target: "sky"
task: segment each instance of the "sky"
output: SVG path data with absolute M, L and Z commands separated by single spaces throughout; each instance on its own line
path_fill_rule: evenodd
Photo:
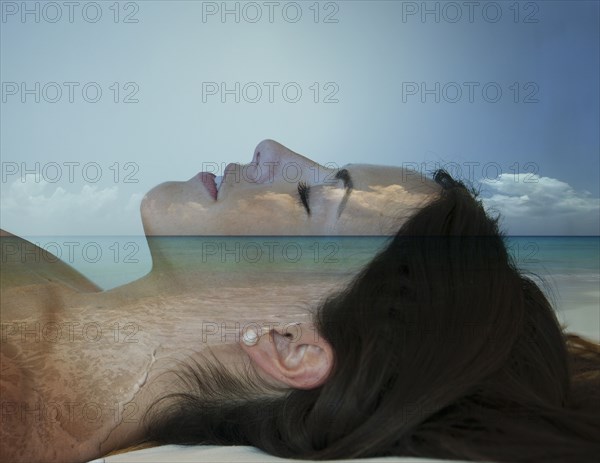
M 112 2 L 0 2 L 0 82 L 1 228 L 19 235 L 142 235 L 139 204 L 147 190 L 166 180 L 186 180 L 211 165 L 221 171 L 228 162 L 250 163 L 255 146 L 263 139 L 271 138 L 322 164 L 368 163 L 412 167 L 427 173 L 441 167 L 478 188 L 487 207 L 501 214 L 504 230 L 510 235 L 600 235 L 599 3 L 595 1 L 479 2 L 326 1 L 288 2 L 234 2 L 162 1 Z

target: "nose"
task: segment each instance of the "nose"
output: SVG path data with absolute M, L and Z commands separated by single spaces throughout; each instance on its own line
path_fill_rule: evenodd
M 316 183 L 320 174 L 319 164 L 291 150 L 274 140 L 267 139 L 260 142 L 255 149 L 249 169 L 255 169 L 255 172 L 248 172 L 256 178 L 256 183 L 267 183 L 275 181 L 279 179 L 292 183 L 296 183 L 300 181 L 306 181 L 310 183 Z

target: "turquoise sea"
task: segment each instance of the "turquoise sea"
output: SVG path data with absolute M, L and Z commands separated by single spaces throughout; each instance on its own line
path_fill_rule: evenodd
M 320 284 L 330 277 L 353 275 L 375 255 L 390 238 L 378 236 L 319 236 L 297 237 L 256 236 L 246 237 L 222 236 L 192 237 L 149 237 L 155 258 L 165 270 L 192 272 L 201 278 L 204 272 L 214 281 L 220 281 L 219 273 L 246 278 L 255 282 L 258 275 L 273 284 L 296 282 L 306 286 Z M 541 285 L 557 311 L 560 320 L 592 336 L 600 337 L 600 236 L 511 236 L 505 238 L 507 247 L 515 263 Z M 61 259 L 106 290 L 131 282 L 147 274 L 152 268 L 153 263 L 146 236 L 28 236 L 27 239 L 47 252 L 39 254 L 38 259 Z M 31 250 L 20 250 L 32 260 Z M 2 248 L 4 253 L 16 251 Z
M 324 237 L 320 236 L 298 237 L 278 237 L 268 236 L 236 237 L 230 236 L 184 237 L 154 237 L 150 239 L 154 246 L 161 249 L 163 255 L 167 255 L 172 265 L 185 266 L 210 266 L 211 271 L 235 271 L 239 269 L 251 269 L 255 271 L 275 269 L 279 271 L 301 274 L 337 271 L 342 267 L 352 270 L 364 264 L 387 242 L 388 238 L 377 236 Z M 153 265 L 146 236 L 33 236 L 25 238 L 69 264 L 106 290 L 134 280 L 148 273 Z M 508 250 L 520 268 L 547 278 L 577 277 L 581 281 L 598 282 L 600 275 L 600 237 L 560 236 L 515 236 L 506 238 Z

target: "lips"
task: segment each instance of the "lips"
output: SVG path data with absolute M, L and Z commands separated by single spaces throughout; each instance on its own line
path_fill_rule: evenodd
M 215 200 L 217 199 L 218 189 L 215 181 L 216 177 L 213 173 L 205 172 L 200 172 L 197 177 L 205 187 L 212 198 Z

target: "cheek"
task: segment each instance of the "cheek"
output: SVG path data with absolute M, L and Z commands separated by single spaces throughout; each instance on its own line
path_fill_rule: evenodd
M 375 211 L 371 211 L 360 208 L 349 206 L 348 205 L 336 223 L 336 229 L 339 234 L 348 235 L 375 235 L 386 234 L 382 228 L 382 217 Z
M 310 220 L 313 226 L 319 229 L 314 232 L 323 231 L 330 232 L 334 231 L 338 219 L 337 215 L 339 206 L 344 196 L 344 191 L 340 189 L 331 189 L 325 188 L 317 189 L 316 187 L 314 193 L 311 193 L 311 216 Z
M 228 204 L 218 207 L 218 221 L 225 231 L 238 231 L 242 234 L 276 234 L 280 233 L 291 234 L 301 233 L 307 222 L 305 217 L 296 201 L 289 194 L 280 194 L 268 193 L 247 198 L 228 201 Z
M 257 192 L 250 194 L 246 191 L 233 193 L 219 202 L 204 205 L 196 200 L 191 200 L 179 192 L 167 190 L 154 191 L 144 197 L 141 206 L 141 212 L 145 230 L 149 234 L 196 235 L 209 234 L 238 235 L 302 235 L 322 232 L 328 215 L 325 211 L 331 211 L 330 206 L 316 207 L 315 212 L 309 217 L 294 195 L 287 193 L 278 193 L 270 191 Z
M 415 194 L 407 193 L 402 187 L 395 185 L 385 187 L 374 187 L 372 191 L 354 191 L 347 203 L 343 213 L 338 222 L 340 233 L 349 234 L 359 234 L 388 235 L 395 234 L 404 221 L 422 207 L 428 201 L 429 196 L 422 194 Z

